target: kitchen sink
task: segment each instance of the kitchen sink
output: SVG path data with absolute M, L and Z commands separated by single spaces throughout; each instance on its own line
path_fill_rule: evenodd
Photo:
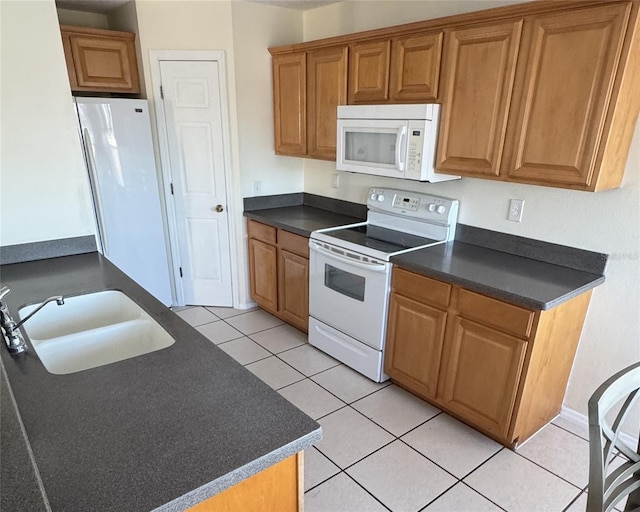
M 171 346 L 175 341 L 153 318 L 122 292 L 113 290 L 71 297 L 66 297 L 63 306 L 48 305 L 26 322 L 23 327 L 42 363 L 49 372 L 55 374 L 68 374 L 97 367 L 135 357 Z M 24 318 L 40 305 L 34 304 L 20 309 L 18 313 L 20 318 Z

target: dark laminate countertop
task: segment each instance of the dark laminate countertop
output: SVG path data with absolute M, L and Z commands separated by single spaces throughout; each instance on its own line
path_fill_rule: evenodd
M 364 219 L 306 205 L 296 205 L 281 207 L 250 211 L 245 211 L 244 215 L 249 218 L 304 236 L 308 237 L 313 230 L 362 222 Z
M 172 346 L 162 350 L 104 366 L 67 375 L 48 374 L 31 346 L 26 353 L 13 356 L 0 346 L 1 360 L 20 414 L 16 417 L 7 384 L 2 381 L 2 511 L 38 509 L 42 504 L 28 505 L 41 495 L 37 487 L 37 473 L 53 511 L 122 511 L 183 510 L 319 441 L 322 433 L 318 425 L 96 253 L 2 266 L 2 282 L 13 290 L 6 299 L 14 316 L 20 307 L 56 294 L 71 296 L 108 289 L 120 289 L 150 314 L 177 340 Z M 38 472 L 28 462 L 29 449 L 33 452 Z M 27 438 L 16 435 L 22 421 Z M 14 472 L 15 479 L 5 479 L 5 472 Z
M 606 255 L 510 235 L 459 224 L 456 233 L 456 241 L 449 243 L 392 257 L 391 261 L 396 265 L 418 273 L 462 286 L 496 298 L 529 308 L 545 310 L 560 304 L 603 283 L 605 279 L 603 273 L 606 262 Z M 244 216 L 308 237 L 313 230 L 362 221 L 360 217 L 351 217 L 322 208 L 302 204 L 244 211 Z M 305 196 L 304 200 L 339 211 L 345 203 L 351 212 L 358 212 L 357 207 L 367 207 L 315 196 Z M 260 198 L 267 202 L 278 203 L 280 196 Z
M 603 275 L 594 274 L 503 252 L 480 246 L 455 241 L 449 243 L 392 257 L 391 261 L 397 266 L 465 287 L 508 302 L 529 308 L 545 310 L 552 308 L 603 283 L 605 279 Z

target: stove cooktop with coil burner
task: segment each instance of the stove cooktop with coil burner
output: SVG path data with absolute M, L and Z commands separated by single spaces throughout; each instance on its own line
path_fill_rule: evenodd
M 391 256 L 444 243 L 454 239 L 459 205 L 458 200 L 428 194 L 376 187 L 370 189 L 367 201 L 368 211 L 367 222 L 318 230 L 311 233 L 311 239 L 385 261 L 389 261 Z

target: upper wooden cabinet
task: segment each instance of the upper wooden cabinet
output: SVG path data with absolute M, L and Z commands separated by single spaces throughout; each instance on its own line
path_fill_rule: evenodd
M 72 91 L 95 92 L 112 92 L 136 94 L 140 92 L 140 88 L 135 47 L 135 34 L 133 33 L 60 25 L 69 78 Z
M 272 58 L 274 97 L 274 108 L 275 150 L 276 154 L 296 156 L 308 156 L 319 159 L 336 160 L 336 140 L 337 106 L 347 103 L 347 59 L 348 51 L 346 45 L 306 52 L 274 53 Z
M 307 116 L 307 133 L 308 155 L 315 158 L 332 160 L 336 158 L 337 105 L 347 104 L 347 47 L 341 47 L 310 51 L 307 55 L 307 97 L 308 101 Z
M 422 34 L 415 34 L 393 38 L 392 45 L 390 89 L 390 100 L 401 102 L 423 102 L 434 101 L 438 99 L 443 36 L 442 32 Z
M 387 101 L 389 97 L 389 68 L 390 48 L 391 44 L 389 40 L 380 40 L 382 41 L 362 42 L 355 43 L 349 46 L 349 67 L 348 78 L 349 84 L 348 99 L 350 104 L 361 103 L 375 103 Z
M 450 30 L 446 36 L 446 50 L 443 80 L 442 106 L 436 166 L 438 172 L 471 176 L 498 176 L 499 172 L 515 73 L 517 55 L 523 22 L 519 20 L 500 24 Z
M 306 105 L 306 52 L 297 53 L 274 55 L 272 60 L 274 93 L 275 150 L 277 154 L 304 156 L 307 150 Z
M 607 117 L 616 106 L 611 101 L 631 8 L 630 2 L 603 6 L 572 12 L 535 16 L 530 23 L 527 46 L 523 46 L 520 58 L 521 63 L 510 120 L 508 145 L 505 151 L 503 171 L 511 179 L 518 181 L 593 189 L 596 185 L 602 164 L 599 160 L 599 147 L 607 143 Z M 640 97 L 640 88 L 635 94 Z
M 540 0 L 484 10 L 269 49 L 276 60 L 287 54 L 310 55 L 315 52 L 349 50 L 347 67 L 334 61 L 332 78 L 315 89 L 335 101 L 339 69 L 345 70 L 339 79 L 348 82 L 348 103 L 438 103 L 442 104 L 435 169 L 440 173 L 531 184 L 595 191 L 620 187 L 640 106 L 640 51 L 639 2 L 635 0 Z M 307 142 L 318 146 L 296 154 L 333 160 L 334 152 L 328 139 L 333 130 L 334 116 L 329 114 L 331 101 L 325 101 L 325 113 L 317 116 L 317 106 L 298 103 L 299 111 L 288 118 L 294 132 L 306 115 L 316 117 L 307 123 Z M 274 96 L 286 96 L 274 80 Z M 276 152 L 286 154 L 276 146 Z

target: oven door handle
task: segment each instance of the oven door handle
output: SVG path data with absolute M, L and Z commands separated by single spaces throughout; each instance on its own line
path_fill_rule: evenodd
M 310 247 L 312 250 L 322 254 L 329 258 L 342 262 L 352 266 L 375 272 L 386 272 L 387 264 L 383 263 L 378 263 L 358 261 L 348 257 L 345 257 L 326 249 L 313 241 L 310 241 Z

